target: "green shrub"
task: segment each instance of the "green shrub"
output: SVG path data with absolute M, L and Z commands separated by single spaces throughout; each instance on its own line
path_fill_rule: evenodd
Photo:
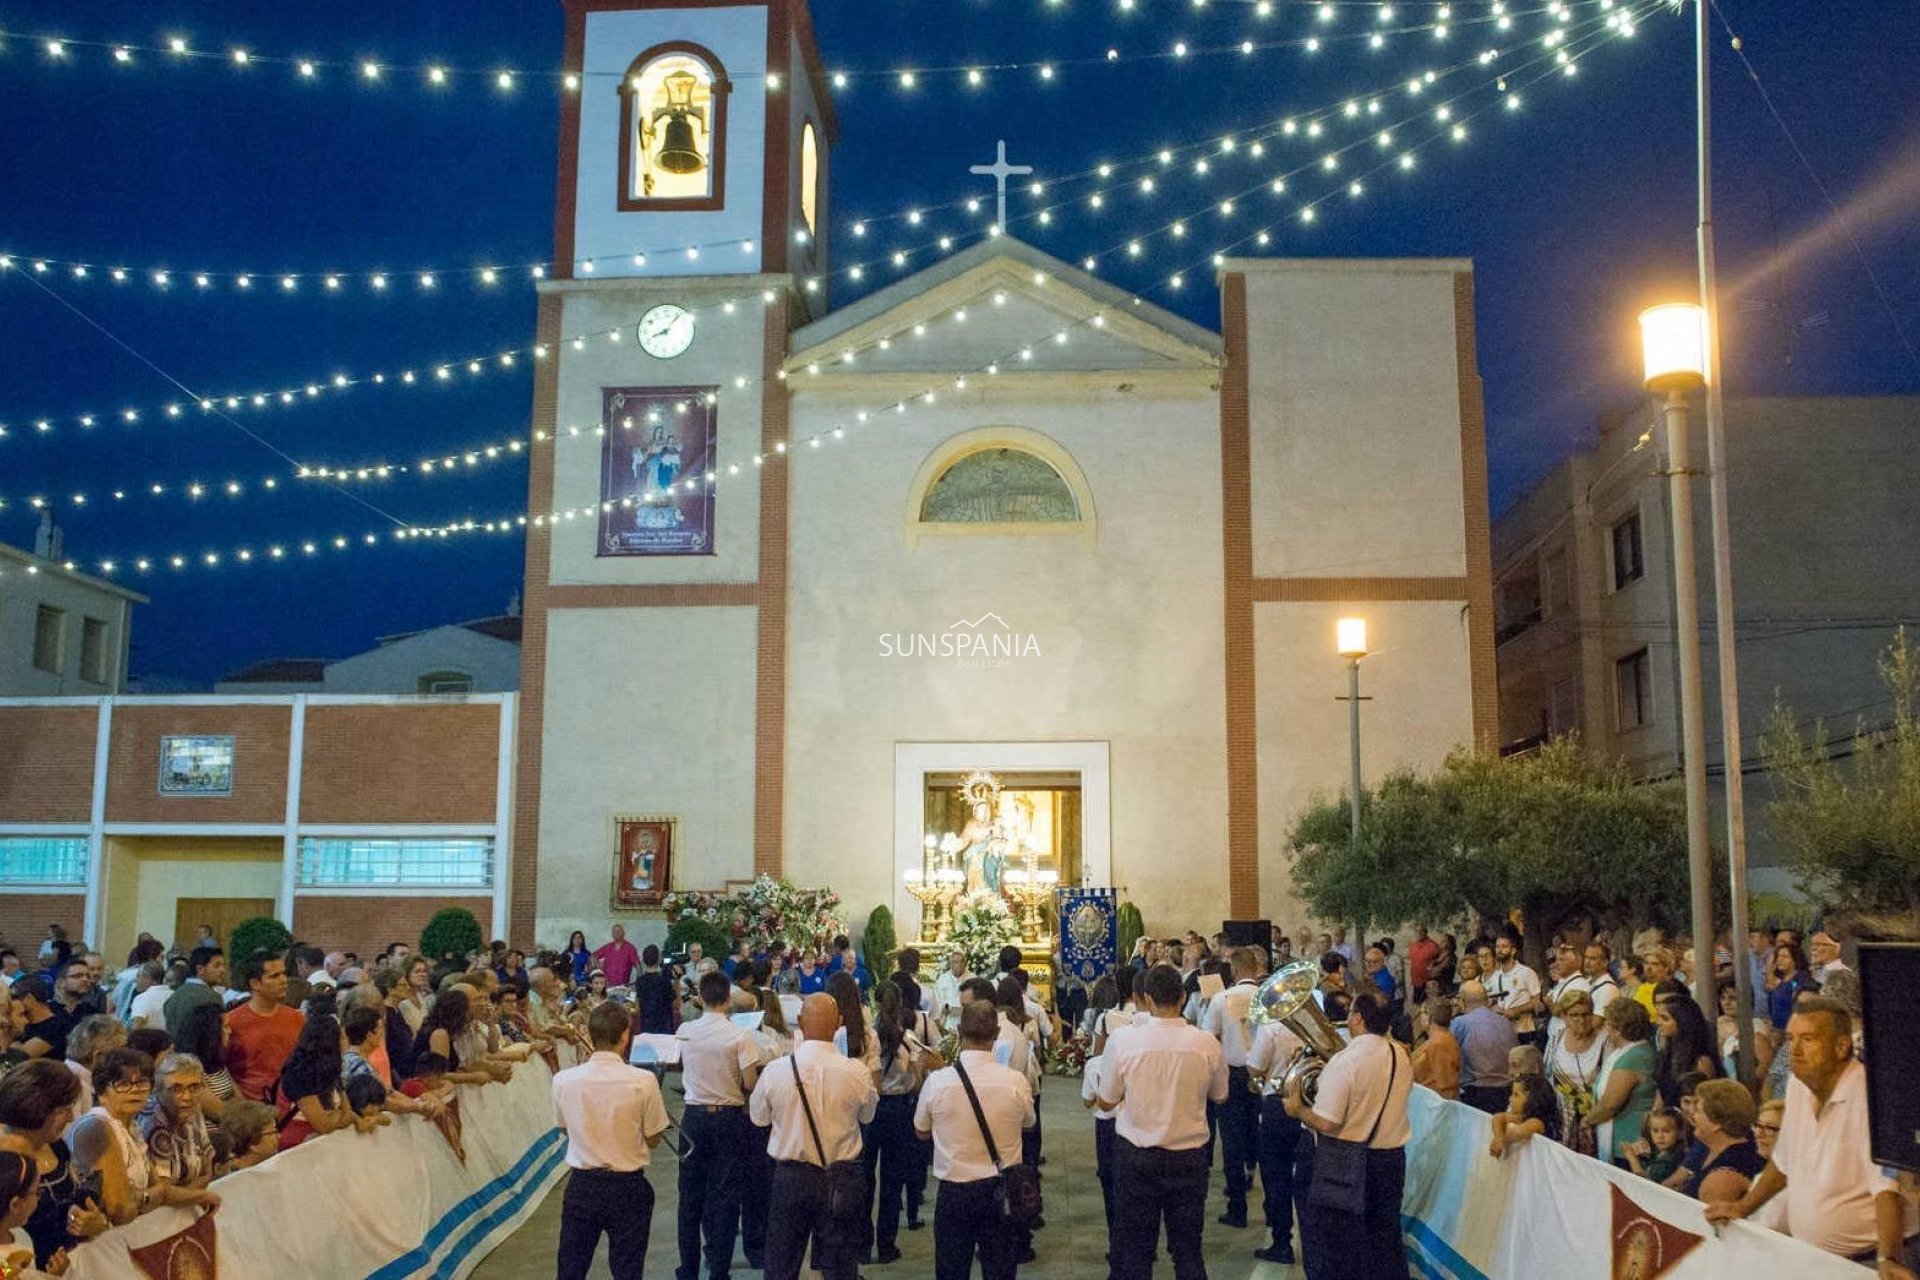
M 865 963 L 869 973 L 878 978 L 891 972 L 892 958 L 897 948 L 896 932 L 890 908 L 884 905 L 877 905 L 866 920 L 862 943 Z
M 230 965 L 236 966 L 256 951 L 265 950 L 277 956 L 283 955 L 292 944 L 293 938 L 288 927 L 272 917 L 260 916 L 244 920 L 233 928 L 225 949 Z
M 696 943 L 701 945 L 706 956 L 718 962 L 724 961 L 733 949 L 732 939 L 716 925 L 706 920 L 691 916 L 683 916 L 672 924 L 668 932 L 665 953 L 680 954 L 685 952 L 689 944 Z
M 420 941 L 420 952 L 439 965 L 463 965 L 468 954 L 484 950 L 485 940 L 481 925 L 473 913 L 463 908 L 449 908 L 436 912 L 424 929 Z

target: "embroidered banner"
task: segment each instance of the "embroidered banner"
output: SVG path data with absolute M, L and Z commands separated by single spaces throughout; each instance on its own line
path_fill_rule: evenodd
M 1054 892 L 1059 931 L 1061 964 L 1060 981 L 1063 987 L 1087 987 L 1112 970 L 1117 962 L 1117 892 L 1111 888 L 1061 887 Z

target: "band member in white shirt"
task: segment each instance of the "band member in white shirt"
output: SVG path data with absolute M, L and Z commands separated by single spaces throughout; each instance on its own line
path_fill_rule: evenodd
M 1412 1138 L 1407 1108 L 1413 1077 L 1406 1051 L 1387 1036 L 1393 1012 L 1390 1003 L 1375 991 L 1362 991 L 1354 995 L 1347 1022 L 1352 1038 L 1322 1069 L 1313 1106 L 1305 1104 L 1298 1080 L 1289 1087 L 1284 1102 L 1286 1113 L 1320 1135 L 1366 1146 L 1363 1211 L 1357 1216 L 1309 1203 L 1312 1223 L 1304 1235 L 1309 1273 L 1330 1280 L 1378 1280 L 1409 1275 L 1400 1221 L 1406 1166 L 1404 1146 Z M 1317 1169 L 1327 1168 L 1327 1154 L 1316 1154 Z
M 961 1008 L 960 991 L 962 984 L 970 979 L 965 951 L 956 949 L 948 955 L 946 969 L 935 979 L 932 989 L 931 1016 L 943 1035 L 955 1034 L 958 1028 Z
M 833 997 L 817 992 L 804 1000 L 799 1024 L 803 1038 L 792 1054 L 761 1075 L 748 1107 L 754 1124 L 771 1127 L 768 1150 L 775 1163 L 763 1273 L 766 1280 L 798 1280 L 810 1239 L 814 1243 L 812 1265 L 828 1280 L 856 1280 L 859 1245 L 870 1199 L 861 1171 L 862 1125 L 872 1121 L 879 1102 L 873 1074 L 860 1060 L 843 1056 L 832 1041 L 842 1021 Z
M 1248 1074 L 1265 1082 L 1260 1097 L 1258 1154 L 1265 1220 L 1272 1238 L 1268 1245 L 1255 1253 L 1262 1260 L 1290 1264 L 1296 1261 L 1291 1242 L 1296 1197 L 1295 1162 L 1300 1152 L 1301 1124 L 1286 1113 L 1280 1080 L 1303 1044 L 1284 1022 L 1270 1021 L 1259 1025 L 1246 1058 Z M 1303 1216 L 1306 1185 L 1304 1180 L 1297 1185 Z
M 739 1217 L 741 1186 L 740 1154 L 752 1135 L 745 1108 L 762 1060 L 759 1048 L 747 1030 L 731 1021 L 732 986 L 725 974 L 716 971 L 701 975 L 695 986 L 704 1011 L 701 1017 L 678 1028 L 685 1099 L 681 1128 L 678 1219 L 679 1280 L 698 1280 L 704 1240 L 708 1276 L 721 1280 L 729 1274 Z
M 1241 946 L 1228 953 L 1234 984 L 1212 997 L 1203 1009 L 1199 1027 L 1219 1040 L 1230 1077 L 1227 1098 L 1217 1113 L 1224 1172 L 1226 1208 L 1218 1220 L 1223 1225 L 1242 1229 L 1248 1224 L 1246 1199 L 1251 1188 L 1251 1169 L 1257 1161 L 1261 1102 L 1249 1084 L 1248 1059 L 1251 1038 L 1248 1017 L 1264 966 L 1257 949 Z
M 1099 1094 L 1102 1104 L 1116 1109 L 1115 1152 L 1116 1198 L 1122 1210 L 1116 1233 L 1112 1273 L 1116 1280 L 1150 1280 L 1163 1219 L 1176 1277 L 1204 1277 L 1202 1239 L 1209 1171 L 1207 1103 L 1224 1101 L 1228 1086 L 1227 1069 L 1218 1041 L 1181 1019 L 1185 996 L 1178 970 L 1158 964 L 1147 973 L 1142 989 L 1151 1020 L 1113 1036 L 1107 1047 L 1106 1077 Z
M 1025 1076 L 996 1062 L 993 1047 L 1000 1028 L 993 1008 L 977 1001 L 963 1012 L 960 1025 L 961 1048 L 956 1065 L 933 1071 L 922 1086 L 913 1122 L 918 1137 L 934 1142 L 932 1169 L 939 1184 L 934 1219 L 934 1280 L 968 1280 L 977 1253 L 983 1280 L 1011 1280 L 1016 1275 L 1019 1240 L 1000 1215 L 999 1176 L 965 1085 L 970 1083 L 1002 1167 L 1017 1160 L 1023 1131 L 1036 1122 L 1035 1101 Z
M 572 1170 L 564 1195 L 556 1272 L 558 1280 L 585 1280 L 603 1231 L 609 1238 L 609 1267 L 616 1280 L 640 1280 L 648 1245 L 654 1194 L 645 1174 L 651 1152 L 670 1123 L 655 1075 L 627 1064 L 626 1057 L 631 1038 L 628 1008 L 610 1001 L 588 1016 L 588 1031 L 594 1051 L 585 1062 L 556 1074 L 550 1087 L 556 1122 L 567 1131 L 566 1162 Z

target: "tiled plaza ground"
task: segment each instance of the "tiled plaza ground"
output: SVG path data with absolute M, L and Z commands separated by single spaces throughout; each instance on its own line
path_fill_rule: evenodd
M 1043 1171 L 1048 1225 L 1035 1238 L 1037 1261 L 1019 1268 L 1024 1280 L 1105 1280 L 1105 1230 L 1094 1164 L 1092 1120 L 1079 1103 L 1077 1080 L 1049 1080 L 1042 1099 L 1046 1162 Z M 534 1216 L 480 1265 L 471 1280 L 527 1280 L 552 1276 L 563 1192 L 557 1186 Z M 1261 1262 L 1251 1255 L 1266 1242 L 1256 1203 L 1253 1227 L 1238 1231 L 1214 1223 L 1221 1208 L 1218 1168 L 1207 1214 L 1206 1259 L 1211 1280 L 1294 1280 L 1300 1269 Z M 678 1263 L 675 1235 L 677 1164 L 663 1141 L 649 1174 L 656 1196 L 646 1274 L 668 1280 Z M 924 1280 L 932 1275 L 932 1228 L 900 1232 L 901 1261 L 862 1268 L 866 1280 Z M 733 1274 L 745 1280 L 758 1276 L 737 1252 Z M 592 1274 L 598 1280 L 607 1278 L 604 1243 Z M 1165 1278 L 1172 1273 L 1163 1251 L 1156 1274 Z M 670 1082 L 668 1093 L 670 1111 L 678 1112 L 679 1098 Z M 930 1180 L 928 1192 L 929 1221 L 935 1185 Z

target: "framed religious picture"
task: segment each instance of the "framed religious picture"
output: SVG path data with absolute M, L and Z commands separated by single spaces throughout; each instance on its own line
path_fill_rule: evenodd
M 234 740 L 233 735 L 165 735 L 160 739 L 158 793 L 164 796 L 227 797 L 233 794 Z
M 714 551 L 715 494 L 712 476 L 717 469 L 716 386 L 683 386 L 658 388 L 604 388 L 601 493 L 596 555 L 603 557 L 712 555 Z
M 678 817 L 666 815 L 618 816 L 614 819 L 614 875 L 611 904 L 615 910 L 658 909 L 672 884 L 672 870 L 677 841 Z

